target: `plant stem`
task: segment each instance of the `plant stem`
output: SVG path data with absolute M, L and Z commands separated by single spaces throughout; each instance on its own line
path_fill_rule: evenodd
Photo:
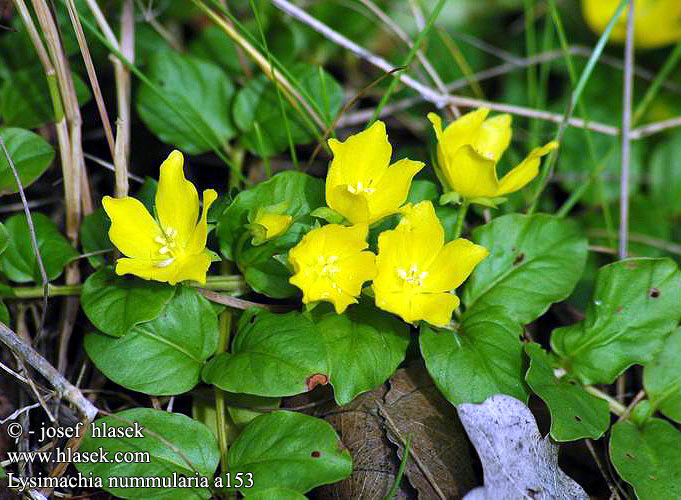
M 246 284 L 241 275 L 227 275 L 225 276 L 209 276 L 205 285 L 196 285 L 199 287 L 211 290 L 230 291 L 241 291 L 246 288 Z M 44 287 L 13 287 L 10 295 L 2 297 L 8 299 L 19 299 L 42 298 L 44 294 Z M 56 285 L 49 284 L 47 297 L 66 296 L 71 296 L 80 295 L 82 291 L 82 285 L 78 284 Z
M 608 402 L 610 411 L 614 414 L 618 416 L 622 416 L 626 411 L 626 407 L 611 396 L 596 388 L 592 386 L 587 385 L 583 387 L 587 392 Z
M 439 0 L 428 19 L 424 28 L 419 34 L 409 51 L 402 65 L 405 69 L 409 66 L 435 22 L 439 14 L 446 2 L 446 0 Z M 372 124 L 377 119 L 381 111 L 389 99 L 399 79 L 394 76 L 388 88 L 382 97 L 377 107 L 371 120 Z
M 469 207 L 470 203 L 467 199 L 464 199 L 460 206 L 459 211 L 457 215 L 456 224 L 454 234 L 454 239 L 458 238 L 462 235 L 463 223 Z
M 214 389 L 216 412 L 216 417 L 217 435 L 220 452 L 221 475 L 228 473 L 228 461 L 227 456 L 228 450 L 227 419 L 224 395 L 224 392 L 215 385 Z M 226 352 L 229 344 L 230 337 L 232 313 L 228 308 L 220 314 L 219 321 L 219 341 L 216 354 Z

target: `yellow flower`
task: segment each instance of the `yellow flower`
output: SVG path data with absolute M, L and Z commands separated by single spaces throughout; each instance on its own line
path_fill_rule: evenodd
M 203 191 L 203 211 L 199 221 L 199 202 L 197 190 L 183 175 L 183 155 L 178 151 L 173 151 L 160 167 L 160 176 L 155 201 L 158 221 L 152 217 L 141 202 L 131 197 L 117 199 L 107 196 L 103 197 L 103 206 L 112 222 L 109 234 L 111 241 L 126 257 L 117 260 L 116 271 L 117 275 L 132 274 L 145 279 L 167 282 L 172 285 L 184 280 L 192 280 L 205 283 L 207 271 L 212 259 L 211 254 L 205 247 L 208 233 L 207 220 L 208 209 L 218 196 L 213 189 Z
M 346 310 L 349 304 L 356 303 L 363 283 L 373 278 L 376 274 L 375 255 L 369 251 L 365 251 L 368 245 L 366 239 L 369 227 L 365 224 L 359 224 L 349 227 L 336 224 L 331 224 L 314 229 L 304 236 L 300 243 L 290 250 L 289 259 L 293 266 L 295 274 L 288 280 L 303 291 L 303 304 L 322 300 L 332 302 L 338 315 Z
M 459 299 L 451 292 L 468 277 L 476 265 L 488 255 L 488 250 L 461 237 L 444 245 L 444 231 L 430 201 L 423 201 L 414 206 L 408 205 L 403 210 L 404 215 L 396 229 L 379 234 L 377 263 L 378 273 L 373 283 L 376 305 L 380 308 L 398 315 L 411 324 L 421 319 L 438 326 L 449 324 L 453 310 L 459 305 Z
M 371 224 L 389 215 L 396 213 L 407 198 L 412 179 L 423 167 L 423 163 L 403 158 L 389 167 L 392 151 L 386 132 L 385 125 L 382 121 L 376 121 L 366 130 L 350 137 L 344 143 L 331 138 L 328 142 L 334 156 L 329 169 L 326 181 L 326 201 L 329 207 L 339 213 L 352 223 L 364 223 Z
M 498 198 L 522 188 L 537 175 L 541 157 L 559 146 L 554 140 L 543 147 L 534 149 L 527 157 L 500 180 L 497 179 L 496 165 L 509 145 L 511 138 L 511 115 L 505 114 L 486 119 L 490 109 L 480 108 L 461 117 L 442 130 L 442 122 L 439 116 L 433 113 L 428 113 L 428 119 L 432 122 L 438 142 L 437 150 L 438 164 L 436 171 L 444 187 L 473 202 L 481 202 Z
M 644 48 L 660 47 L 675 42 L 681 38 L 681 0 L 635 0 L 634 40 L 637 47 Z M 582 0 L 582 9 L 584 18 L 591 29 L 598 34 L 602 34 L 617 8 L 620 2 L 619 0 Z M 621 42 L 626 39 L 626 29 L 628 6 L 614 25 L 609 41 Z
M 263 243 L 279 236 L 288 230 L 292 223 L 293 219 L 292 215 L 281 215 L 262 208 L 258 208 L 250 229 L 253 234 L 252 245 L 259 245 Z

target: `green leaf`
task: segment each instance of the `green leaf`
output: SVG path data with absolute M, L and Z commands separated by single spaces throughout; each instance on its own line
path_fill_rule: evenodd
M 74 464 L 82 476 L 102 478 L 103 489 L 123 499 L 137 499 L 176 500 L 179 490 L 183 498 L 195 500 L 211 498 L 211 491 L 205 487 L 140 487 L 147 479 L 160 485 L 163 477 L 172 480 L 172 474 L 183 475 L 192 480 L 203 476 L 209 486 L 213 486 L 213 476 L 218 465 L 219 453 L 214 436 L 206 426 L 184 415 L 149 408 L 138 408 L 120 412 L 97 420 L 91 425 L 79 450 L 81 454 L 97 453 L 100 449 L 108 453 L 107 458 L 112 462 L 116 453 L 148 453 L 149 463 L 142 462 L 146 457 L 138 455 L 137 461 L 126 463 L 109 463 L 102 461 Z M 101 432 L 105 425 L 108 429 L 123 428 L 133 434 L 136 421 L 144 437 L 93 437 L 94 428 Z M 129 483 L 127 487 L 115 487 L 128 478 L 140 478 Z
M 175 289 L 165 284 L 153 281 L 147 281 L 136 277 L 116 275 L 111 267 L 106 267 L 91 275 L 84 283 L 81 295 L 81 304 L 85 313 L 93 324 L 102 332 L 115 337 L 120 337 L 126 334 L 135 326 L 141 323 L 156 319 L 175 293 Z
M 9 155 L 13 162 L 20 179 L 23 189 L 32 184 L 52 163 L 55 154 L 51 145 L 38 135 L 28 130 L 17 128 L 7 128 L 0 131 L 0 135 L 5 143 Z M 4 152 L 0 152 L 0 195 L 15 193 L 19 191 L 15 178 Z
M 325 204 L 324 184 L 321 180 L 300 172 L 287 171 L 276 174 L 270 179 L 238 194 L 229 206 L 219 217 L 216 232 L 219 239 L 221 253 L 228 259 L 236 261 L 248 284 L 256 291 L 274 298 L 286 298 L 298 293 L 296 288 L 289 284 L 290 272 L 285 265 L 287 252 L 311 229 L 314 219 L 308 214 Z M 293 217 L 292 225 L 285 233 L 261 245 L 253 246 L 251 242 L 251 235 L 245 225 L 249 223 L 249 215 L 260 207 L 277 206 L 281 215 L 289 215 Z
M 9 234 L 4 224 L 0 223 L 0 255 L 4 252 L 9 244 Z
M 662 346 L 665 336 L 675 328 L 681 318 L 681 273 L 675 263 L 669 259 L 636 258 L 623 260 L 603 267 L 599 270 L 593 297 L 585 312 L 585 319 L 580 323 L 555 329 L 551 336 L 551 345 L 554 352 L 563 359 L 562 364 L 585 384 L 610 383 L 627 368 L 636 363 L 646 364 Z
M 193 388 L 198 382 L 201 369 L 204 363 L 216 351 L 219 332 L 216 312 L 210 303 L 196 291 L 188 287 L 179 287 L 176 293 L 158 318 L 136 326 L 122 338 L 116 338 L 100 333 L 92 333 L 86 336 L 84 343 L 86 351 L 96 366 L 110 379 L 126 388 L 152 395 L 171 395 L 183 393 Z
M 587 255 L 587 240 L 581 235 L 577 223 L 544 214 L 528 215 L 512 214 L 497 218 L 473 231 L 473 240 L 489 250 L 490 255 L 476 267 L 464 290 L 463 301 L 470 312 L 476 312 L 494 306 L 504 306 L 513 319 L 522 324 L 530 323 L 546 311 L 552 303 L 565 299 L 575 286 L 584 267 Z
M 12 73 L 9 79 L 5 80 L 0 91 L 0 112 L 5 126 L 33 129 L 52 122 L 55 120 L 54 112 L 49 89 L 43 69 L 39 65 L 29 68 L 16 71 Z M 87 86 L 76 73 L 71 73 L 79 105 L 83 105 L 89 101 L 91 96 Z
M 298 413 L 279 411 L 257 417 L 250 423 L 229 449 L 228 458 L 231 473 L 249 472 L 253 474 L 253 487 L 242 492 L 257 492 L 274 487 L 290 489 L 304 493 L 319 485 L 337 482 L 349 476 L 352 471 L 352 459 L 349 452 L 343 446 L 331 425 L 323 420 Z
M 307 124 L 301 117 L 298 111 L 294 110 L 285 97 L 281 95 L 282 105 L 280 105 L 275 86 L 263 75 L 249 81 L 236 95 L 233 110 L 234 121 L 243 134 L 241 138 L 246 146 L 252 153 L 262 156 L 270 156 L 285 151 L 289 146 L 288 137 L 282 114 L 282 107 L 285 112 L 292 140 L 296 144 L 305 144 L 311 142 L 314 138 Z M 319 67 L 299 64 L 290 70 L 304 91 L 313 99 L 324 122 L 330 124 L 340 110 L 342 103 L 342 87 L 327 73 Z
M 0 322 L 4 323 L 5 325 L 9 325 L 10 323 L 10 318 L 9 311 L 4 301 L 0 300 Z
M 523 348 L 519 338 L 522 332 L 521 327 L 508 317 L 507 311 L 500 307 L 492 307 L 485 310 L 466 314 L 458 332 L 447 330 L 437 330 L 425 323 L 421 325 L 420 347 L 429 373 L 442 393 L 452 404 L 471 403 L 481 403 L 490 396 L 497 394 L 507 394 L 525 402 L 529 395 L 524 383 Z
M 276 314 L 265 311 L 249 310 L 243 314 L 230 353 L 219 354 L 207 363 L 202 373 L 203 380 L 226 391 L 272 397 L 289 396 L 301 393 L 309 390 L 319 383 L 326 383 L 328 379 L 328 367 L 325 345 L 312 321 L 298 312 L 292 312 L 285 314 Z
M 650 163 L 650 193 L 657 210 L 662 210 L 671 215 L 681 214 L 681 131 L 672 131 L 668 139 L 656 146 L 651 156 Z
M 315 322 L 328 351 L 330 381 L 334 388 L 335 399 L 340 406 L 349 403 L 360 393 L 371 390 L 385 382 L 404 359 L 410 339 L 409 328 L 404 322 L 392 315 L 365 304 L 350 307 L 344 314 L 339 315 L 325 307 L 317 307 L 314 311 L 318 317 Z
M 113 249 L 113 245 L 109 239 L 108 232 L 111 224 L 103 208 L 101 207 L 84 217 L 80 229 L 80 240 L 84 252 L 89 253 Z M 102 266 L 107 262 L 103 255 L 94 255 L 88 257 L 89 263 L 96 268 Z
M 0 267 L 10 280 L 20 283 L 35 281 L 42 282 L 40 272 L 31 242 L 30 234 L 25 214 L 17 214 L 6 220 L 6 228 L 10 238 L 8 247 L 5 252 L 0 258 Z M 39 251 L 49 280 L 56 279 L 63 271 L 67 263 L 73 258 L 78 256 L 78 252 L 73 248 L 49 218 L 41 213 L 34 212 L 31 214 L 35 230 Z
M 681 329 L 677 329 L 667 337 L 661 350 L 651 362 L 644 367 L 644 384 L 646 392 L 652 406 L 674 421 L 681 423 L 681 372 L 679 368 L 679 361 L 681 357 Z
M 236 134 L 229 115 L 230 104 L 234 89 L 229 77 L 220 67 L 204 60 L 167 50 L 157 52 L 151 56 L 148 75 L 151 81 L 159 87 L 164 96 L 182 115 L 178 114 L 171 106 L 148 85 L 143 84 L 139 89 L 136 104 L 139 115 L 148 128 L 164 142 L 172 144 L 189 154 L 200 154 L 225 145 Z
M 212 63 L 217 64 L 230 74 L 239 74 L 243 72 L 243 68 L 238 53 L 235 43 L 217 26 L 209 25 L 203 29 L 195 40 L 190 44 L 189 49 L 190 54 Z M 244 63 L 248 65 L 248 60 L 244 57 Z
M 681 484 L 678 479 L 681 475 L 681 433 L 668 422 L 652 417 L 643 426 L 638 427 L 628 419 L 613 425 L 609 451 L 614 467 L 622 478 L 633 486 L 639 500 L 652 500 L 681 498 Z
M 306 500 L 306 496 L 294 490 L 275 487 L 252 493 L 248 492 L 245 493 L 244 500 Z
M 598 439 L 603 435 L 610 425 L 609 404 L 604 400 L 586 392 L 580 384 L 559 366 L 559 362 L 550 355 L 543 351 L 540 345 L 533 343 L 525 345 L 525 350 L 530 358 L 530 366 L 526 376 L 526 380 L 531 389 L 547 404 L 551 415 L 551 437 L 560 442 L 587 438 Z

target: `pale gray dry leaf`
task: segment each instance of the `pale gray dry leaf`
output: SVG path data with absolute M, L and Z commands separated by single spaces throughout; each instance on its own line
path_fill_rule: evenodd
M 527 499 L 540 500 L 589 500 L 588 496 L 582 488 L 558 467 L 558 446 L 549 441 L 549 436 L 541 437 L 532 413 L 521 401 L 506 395 L 493 395 L 481 404 L 461 404 L 457 406 L 459 417 L 477 451 L 483 466 L 484 476 L 484 486 L 471 490 L 463 500 L 523 500 Z
M 417 363 L 396 372 L 389 381 L 390 390 L 385 397 L 385 405 L 381 408 L 390 440 L 397 445 L 400 460 L 403 456 L 403 445 L 407 435 L 411 437 L 411 453 L 406 465 L 405 474 L 411 484 L 418 492 L 419 499 L 423 500 L 440 498 L 453 499 L 460 498 L 476 484 L 472 464 L 471 449 L 454 407 L 445 399 L 435 386 L 422 363 Z

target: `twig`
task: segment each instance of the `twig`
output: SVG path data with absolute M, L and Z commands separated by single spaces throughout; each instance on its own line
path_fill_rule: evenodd
M 84 158 L 88 159 L 105 168 L 111 171 L 115 172 L 115 168 L 113 164 L 102 159 L 94 155 L 84 152 Z M 127 177 L 132 180 L 139 183 L 144 183 L 144 179 L 134 174 L 128 172 Z
M 291 310 L 291 307 L 258 303 L 253 302 L 233 297 L 233 296 L 217 292 L 203 288 L 199 288 L 196 290 L 209 300 L 213 302 L 225 305 L 234 309 L 244 310 L 252 307 L 274 311 L 284 311 Z
M 646 392 L 642 388 L 636 395 L 629 404 L 625 410 L 622 415 L 619 415 L 618 422 L 628 418 L 631 412 L 636 405 L 646 396 Z
M 681 116 L 670 119 L 653 123 L 633 129 L 629 133 L 629 138 L 633 140 L 644 138 L 649 136 L 671 128 L 675 128 L 681 126 Z
M 629 193 L 630 161 L 630 141 L 631 119 L 631 102 L 633 86 L 634 38 L 634 21 L 635 15 L 634 0 L 629 0 L 629 8 L 627 20 L 625 51 L 624 85 L 623 96 L 621 157 L 620 198 L 620 213 L 618 254 L 620 259 L 627 258 L 628 241 Z
M 129 68 L 120 60 L 112 55 L 114 70 L 118 114 L 116 140 L 114 158 L 115 186 L 115 193 L 117 197 L 125 197 L 128 193 L 128 169 L 130 145 L 131 107 L 131 78 Z M 132 0 L 125 0 L 122 5 L 120 51 L 130 63 L 134 65 L 134 5 Z
M 48 292 L 49 282 L 39 248 L 33 220 L 30 211 L 20 178 L 13 161 L 8 152 L 3 138 L 0 135 L 0 145 L 17 184 L 20 196 L 24 209 L 31 241 L 32 248 L 35 255 L 41 277 L 43 289 L 43 311 L 41 317 L 38 333 L 42 332 L 45 322 L 48 304 Z
M 504 112 L 557 123 L 561 123 L 564 119 L 563 115 L 540 110 L 470 98 L 460 96 L 444 95 L 402 73 L 397 76 L 403 83 L 419 93 L 423 99 L 432 103 L 439 108 L 451 103 L 458 106 L 469 108 L 486 107 L 495 111 Z M 286 0 L 272 0 L 273 4 L 281 10 L 304 23 L 330 40 L 349 50 L 362 59 L 386 72 L 394 70 L 394 66 L 387 61 L 358 45 L 319 21 Z M 619 128 L 595 122 L 590 122 L 577 118 L 571 118 L 567 121 L 567 125 L 583 128 L 587 128 L 608 135 L 619 136 Z
M 4 323 L 0 322 L 0 341 L 5 345 L 16 355 L 23 361 L 35 369 L 44 377 L 48 380 L 60 396 L 73 404 L 88 420 L 92 420 L 97 415 L 98 409 L 84 397 L 80 390 L 75 387 L 44 358 L 31 347 L 20 339 L 11 329 L 7 327 Z

